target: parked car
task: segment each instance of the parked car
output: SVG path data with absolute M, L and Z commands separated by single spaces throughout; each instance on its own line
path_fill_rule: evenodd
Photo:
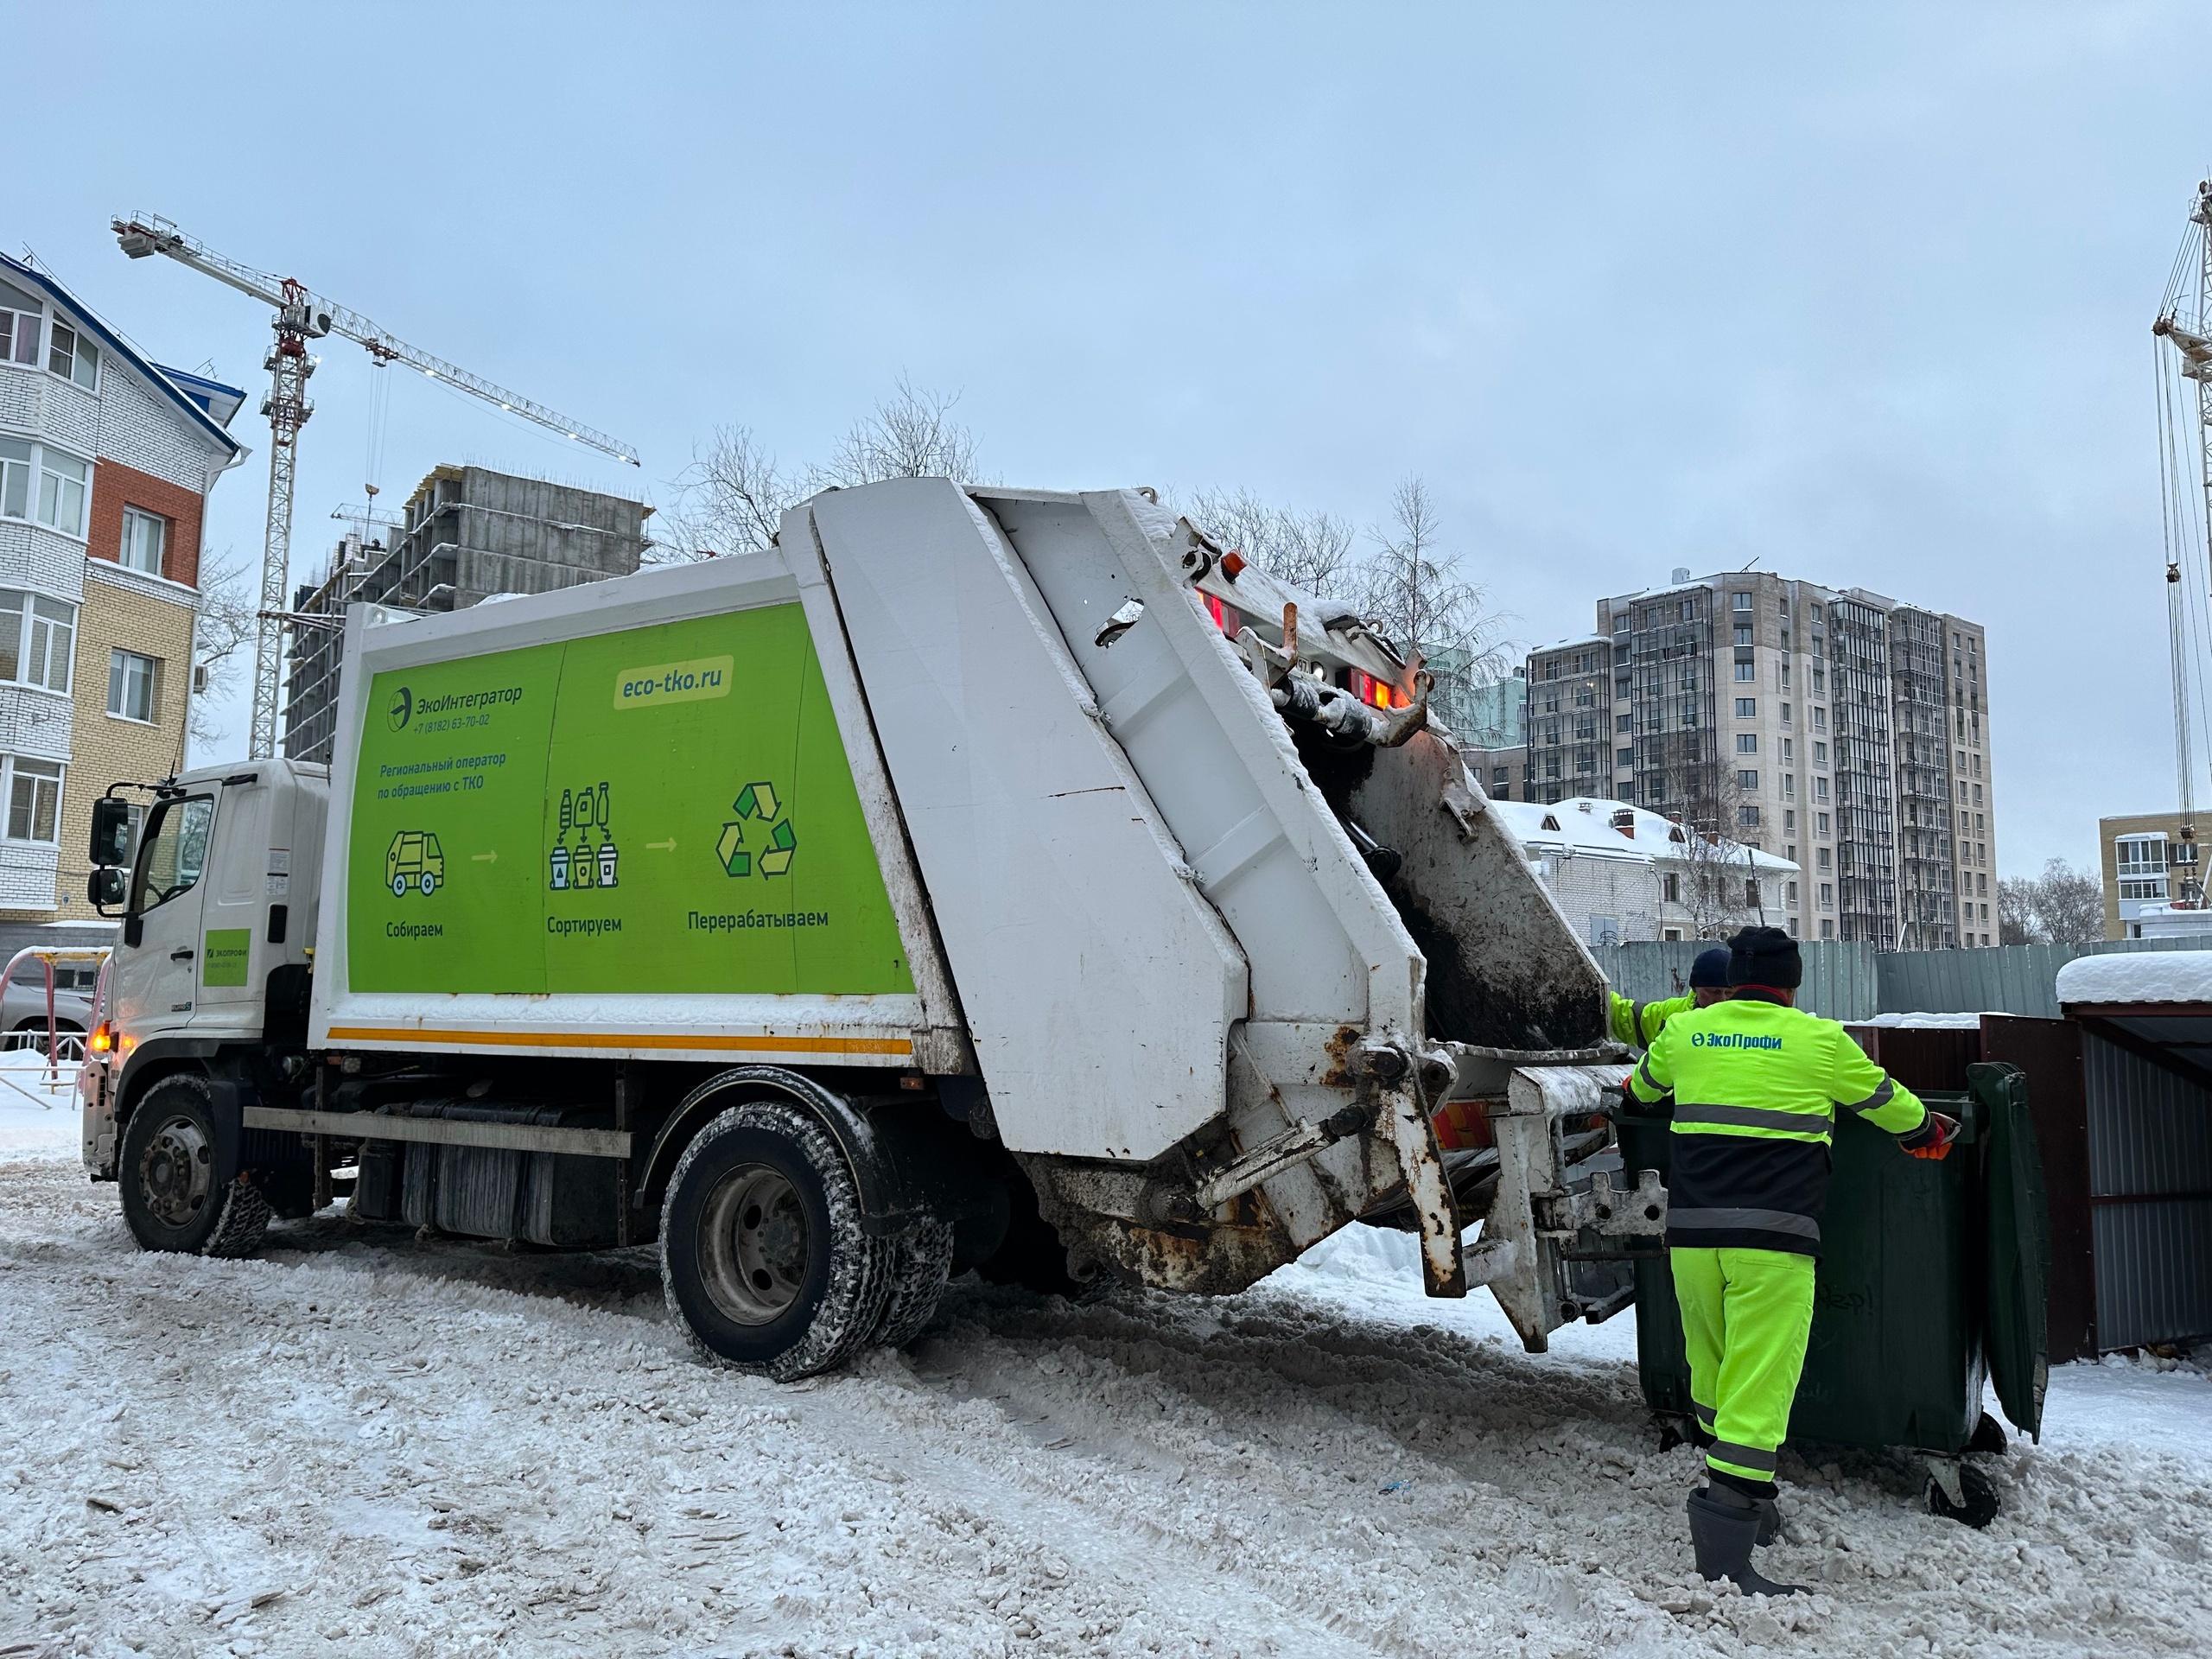
M 19 963 L 0 994 L 0 1029 L 9 1033 L 45 1031 L 48 1021 L 44 963 L 34 958 Z M 58 1031 L 81 1033 L 92 1024 L 93 995 L 102 963 L 93 961 L 67 961 L 54 963 L 54 1020 Z

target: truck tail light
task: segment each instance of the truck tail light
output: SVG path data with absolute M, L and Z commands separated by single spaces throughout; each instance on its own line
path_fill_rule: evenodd
M 1355 697 L 1371 707 L 1385 709 L 1408 707 L 1412 700 L 1409 692 L 1355 669 L 1351 671 L 1351 690 Z
M 111 1022 L 103 1020 L 96 1026 L 86 1039 L 86 1051 L 96 1055 L 104 1055 L 113 1052 L 114 1036 Z

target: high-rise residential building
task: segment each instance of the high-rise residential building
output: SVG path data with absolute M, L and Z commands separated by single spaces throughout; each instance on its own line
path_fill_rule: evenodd
M 1996 944 L 1995 835 L 1984 630 L 1976 623 L 1857 588 L 1842 590 L 1749 570 L 1697 577 L 1681 569 L 1668 587 L 1599 600 L 1594 633 L 1545 646 L 1529 655 L 1522 798 L 1540 801 L 1607 794 L 1774 853 L 1803 869 L 1784 920 L 1801 938 L 1866 941 L 1883 948 L 1929 949 Z M 1486 787 L 1505 756 L 1480 757 Z

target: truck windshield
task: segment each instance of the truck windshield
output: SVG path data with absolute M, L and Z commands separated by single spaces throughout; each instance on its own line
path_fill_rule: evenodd
M 132 914 L 143 914 L 192 889 L 203 872 L 213 809 L 213 798 L 202 797 L 163 802 L 157 806 L 147 830 L 137 867 L 137 878 L 129 909 Z

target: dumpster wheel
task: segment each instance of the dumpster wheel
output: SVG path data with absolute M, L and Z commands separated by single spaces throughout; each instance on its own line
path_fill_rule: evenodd
M 1926 1505 L 1932 1515 L 1957 1521 L 1977 1530 L 1986 1528 L 2000 1510 L 1999 1495 L 1993 1481 L 1984 1471 L 1962 1460 L 1930 1459 L 1930 1476 L 1926 1490 Z M 1946 1488 L 1955 1485 L 1958 1490 L 1955 1497 Z

